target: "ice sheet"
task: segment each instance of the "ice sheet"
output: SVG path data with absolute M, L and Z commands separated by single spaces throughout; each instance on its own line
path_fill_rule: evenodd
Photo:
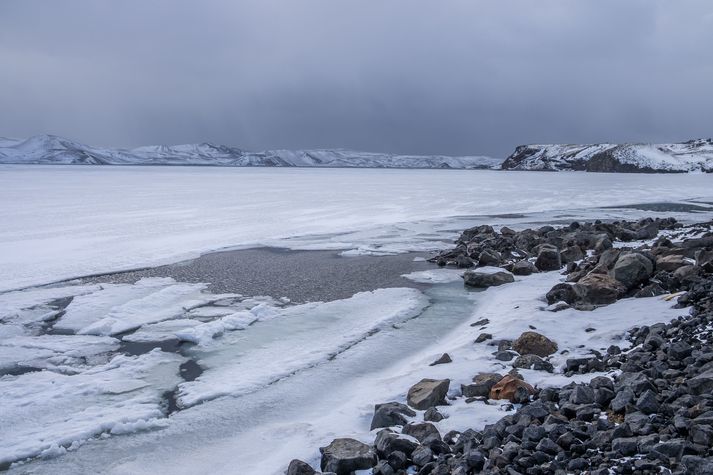
M 36 336 L 14 335 L 4 338 L 0 337 L 0 372 L 21 368 L 40 368 L 69 373 L 76 373 L 91 363 L 91 358 L 104 353 L 108 353 L 115 350 L 119 347 L 119 341 L 113 338 L 107 337 L 79 335 L 40 335 Z
M 66 447 L 75 447 L 87 439 L 101 433 L 117 433 L 160 426 L 165 415 L 161 405 L 163 392 L 175 386 L 178 381 L 178 366 L 184 360 L 180 356 L 155 350 L 150 353 L 136 357 L 118 356 L 105 365 L 98 366 L 74 375 L 67 375 L 44 371 L 0 378 L 0 393 L 3 397 L 0 425 L 3 431 L 2 442 L 0 446 L 0 464 L 38 455 L 55 455 L 63 453 Z
M 269 312 L 270 321 L 257 325 L 248 331 L 228 334 L 208 349 L 195 351 L 206 371 L 195 380 L 181 384 L 178 399 L 180 405 L 188 407 L 200 402 L 227 395 L 238 396 L 254 391 L 296 372 L 325 362 L 387 325 L 394 324 L 415 316 L 428 304 L 428 300 L 418 290 L 395 288 L 359 293 L 348 299 L 322 303 L 310 303 L 281 309 L 265 308 L 262 313 Z M 200 326 L 187 330 L 197 332 L 201 337 Z M 212 331 L 214 326 L 207 324 Z M 221 325 L 225 318 L 218 321 Z
M 171 262 L 223 247 L 262 244 L 308 248 L 361 249 L 381 252 L 442 247 L 437 242 L 452 238 L 460 226 L 452 226 L 455 217 L 559 210 L 712 196 L 710 175 L 649 175 L 433 170 L 311 169 L 216 169 L 193 167 L 68 167 L 0 165 L 0 202 L 4 204 L 0 225 L 0 291 L 89 274 Z M 434 236 L 435 226 L 452 221 Z
M 94 314 L 95 320 L 77 331 L 78 334 L 114 335 L 138 328 L 143 325 L 179 317 L 191 308 L 212 300 L 212 298 L 200 292 L 205 288 L 207 284 L 197 284 L 178 283 L 155 289 L 143 297 L 131 299 L 115 306 L 107 305 L 103 295 L 97 297 L 99 301 L 98 307 L 109 308 L 108 312 Z M 114 295 L 110 295 L 109 300 L 113 299 Z
M 618 342 L 622 332 L 631 326 L 667 320 L 686 311 L 671 308 L 672 303 L 658 298 L 624 300 L 592 312 L 565 311 L 553 313 L 545 310 L 544 292 L 561 279 L 557 272 L 517 278 L 515 283 L 478 292 L 465 292 L 458 283 L 439 284 L 445 291 L 433 290 L 430 307 L 419 317 L 394 328 L 390 327 L 317 366 L 302 370 L 251 393 L 241 380 L 258 374 L 263 369 L 256 364 L 243 366 L 244 371 L 216 372 L 211 389 L 222 384 L 242 397 L 213 400 L 178 413 L 165 432 L 138 436 L 137 442 L 118 440 L 119 446 L 108 444 L 47 468 L 39 473 L 66 473 L 66 469 L 79 466 L 90 470 L 96 458 L 110 458 L 114 461 L 103 469 L 110 474 L 132 473 L 140 475 L 166 471 L 179 475 L 194 473 L 209 465 L 214 473 L 230 473 L 235 470 L 247 475 L 281 474 L 291 458 L 304 458 L 316 466 L 320 462 L 317 447 L 325 445 L 335 437 L 353 437 L 371 443 L 375 434 L 368 431 L 374 404 L 392 400 L 405 401 L 407 388 L 422 378 L 451 378 L 451 395 L 457 395 L 461 383 L 467 383 L 479 371 L 506 371 L 510 367 L 492 358 L 493 346 L 472 343 L 480 331 L 492 332 L 495 338 L 514 338 L 532 325 L 576 355 L 582 343 L 597 348 Z M 442 433 L 452 429 L 479 428 L 507 414 L 500 404 L 466 403 L 461 399 L 440 409 L 448 418 L 437 424 Z M 240 360 L 262 347 L 279 346 L 255 333 L 233 343 L 246 345 L 246 356 L 229 351 L 225 362 L 208 355 L 203 361 L 209 366 L 217 362 L 220 369 L 235 359 L 235 368 L 241 368 Z M 531 371 L 522 371 L 527 380 L 539 386 L 568 382 L 562 375 Z M 380 355 L 385 344 L 401 348 L 410 342 L 416 349 L 405 358 L 393 360 Z M 278 318 L 265 323 L 276 324 L 277 338 L 292 334 L 288 318 Z M 443 352 L 448 352 L 454 360 L 448 365 L 428 366 Z M 361 306 L 365 314 L 372 313 L 382 305 L 376 299 Z M 471 327 L 470 323 L 485 317 L 491 320 L 486 329 Z M 290 362 L 290 357 L 274 352 L 262 352 L 261 356 L 277 356 L 280 363 Z M 470 301 L 465 319 L 453 318 L 461 311 L 458 307 Z M 434 328 L 451 324 L 450 333 L 441 336 Z M 283 350 L 300 341 L 298 336 L 279 345 Z M 258 325 L 247 331 L 230 334 L 244 336 L 258 329 Z M 593 377 L 595 373 L 572 379 L 578 381 Z M 584 332 L 589 325 L 597 329 L 594 333 Z M 195 432 L 197 426 L 213 428 Z M 301 362 L 307 360 L 303 354 L 298 354 Z M 295 314 L 294 322 L 304 325 Z M 260 358 L 269 366 L 270 358 Z M 364 367 L 355 373 L 354 365 Z M 632 314 L 632 319 L 620 317 Z

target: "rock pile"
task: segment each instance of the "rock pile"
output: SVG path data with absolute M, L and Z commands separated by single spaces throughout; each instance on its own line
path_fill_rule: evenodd
M 565 474 L 713 474 L 713 238 L 709 223 L 703 235 L 675 242 L 661 237 L 650 246 L 633 249 L 612 249 L 614 239 L 655 239 L 659 230 L 681 228 L 673 219 L 629 223 L 572 225 L 558 230 L 549 227 L 517 233 L 504 227 L 498 234 L 487 226 L 466 231 L 459 242 L 460 254 L 444 253 L 439 258 L 456 260 L 460 255 L 479 263 L 481 254 L 486 252 L 488 261 L 499 254 L 499 264 L 513 269 L 526 258 L 534 259 L 538 271 L 555 266 L 557 257 L 568 266 L 568 282 L 549 291 L 548 300 L 570 304 L 603 305 L 623 296 L 645 296 L 680 291 L 677 302 L 684 315 L 670 322 L 635 328 L 626 335 L 633 348 L 627 351 L 613 345 L 603 354 L 593 351 L 591 357 L 568 359 L 564 369 L 566 375 L 606 371 L 610 376 L 596 376 L 586 383 L 573 382 L 561 388 L 533 389 L 514 369 L 509 374 L 481 373 L 461 387 L 461 397 L 471 400 L 505 399 L 514 405 L 510 414 L 479 430 L 440 434 L 433 422 L 444 418 L 436 407 L 446 403 L 450 380 L 421 380 L 408 391 L 407 405 L 394 402 L 376 405 L 371 429 L 380 429 L 372 446 L 350 439 L 337 439 L 322 449 L 322 470 L 348 475 L 354 470 L 371 467 L 374 475 L 464 475 L 480 473 L 516 475 Z M 499 341 L 495 358 L 513 360 L 513 367 L 553 371 L 546 358 L 558 350 L 557 343 L 535 332 L 524 332 L 516 341 Z M 288 475 L 310 475 L 317 472 L 296 459 L 289 467 Z M 485 337 L 481 344 L 494 344 Z

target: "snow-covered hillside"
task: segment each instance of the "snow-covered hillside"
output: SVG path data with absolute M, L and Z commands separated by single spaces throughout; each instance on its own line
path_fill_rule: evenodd
M 24 140 L 0 138 L 0 163 L 15 164 L 135 165 L 200 165 L 219 166 L 324 167 L 405 168 L 452 168 L 456 169 L 497 168 L 503 160 L 484 156 L 466 156 L 462 157 L 403 155 L 351 151 L 339 149 L 329 150 L 303 150 L 299 151 L 279 150 L 251 152 L 232 147 L 207 143 L 171 146 L 146 146 L 133 149 L 108 149 L 92 147 L 60 137 L 49 135 L 41 135 Z
M 713 141 L 700 139 L 682 143 L 668 144 L 620 144 L 568 145 L 555 144 L 549 145 L 528 145 L 520 146 L 502 163 L 502 168 L 508 170 L 579 170 L 595 172 L 689 172 L 694 171 L 713 172 Z

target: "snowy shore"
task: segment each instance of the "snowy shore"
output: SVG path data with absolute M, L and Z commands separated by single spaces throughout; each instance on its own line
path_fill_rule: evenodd
M 464 272 L 464 284 L 487 289 L 488 298 L 477 310 L 469 329 L 464 323 L 441 348 L 447 352 L 424 368 L 423 377 L 395 400 L 375 405 L 370 427 L 372 438 L 341 436 L 320 448 L 320 469 L 343 475 L 359 469 L 380 475 L 403 473 L 430 474 L 513 473 L 709 473 L 713 465 L 713 398 L 708 394 L 713 385 L 713 221 L 685 227 L 671 219 L 644 219 L 637 222 L 590 223 L 516 231 L 503 227 L 498 231 L 486 225 L 465 230 L 456 247 L 433 258 L 439 265 L 478 269 Z M 444 282 L 454 278 L 452 271 L 415 272 L 415 279 Z M 309 463 L 292 460 L 287 475 L 310 475 L 316 473 Z
M 0 422 L 9 436 L 0 445 L 0 460 L 13 473 L 197 473 L 210 466 L 215 473 L 231 473 L 237 465 L 244 474 L 282 473 L 293 457 L 319 465 L 318 448 L 343 435 L 371 443 L 376 435 L 370 431 L 375 403 L 406 400 L 407 389 L 423 378 L 450 379 L 454 392 L 480 371 L 504 371 L 508 364 L 492 358 L 493 346 L 472 344 L 480 332 L 511 340 L 532 326 L 564 335 L 553 338 L 575 356 L 583 351 L 578 345 L 605 348 L 619 340 L 633 322 L 616 318 L 618 308 L 652 324 L 681 314 L 660 298 L 620 300 L 606 310 L 549 312 L 543 295 L 563 278 L 557 271 L 513 278 L 516 282 L 483 291 L 465 289 L 458 269 L 439 269 L 420 260 L 410 269 L 390 264 L 384 255 L 445 249 L 465 227 L 491 224 L 516 230 L 580 220 L 675 216 L 686 224 L 712 216 L 707 176 L 638 177 L 567 174 L 508 173 L 506 181 L 480 179 L 480 172 L 392 172 L 317 170 L 192 170 L 145 169 L 145 174 L 126 173 L 126 169 L 53 169 L 8 167 L 0 194 L 16 204 L 3 216 L 2 288 L 29 287 L 0 293 L 0 353 L 2 394 L 9 394 Z M 273 264 L 280 276 L 225 262 L 226 279 L 206 280 L 215 267 L 197 273 L 198 266 L 219 256 L 178 263 L 175 274 L 148 269 L 116 279 L 109 275 L 36 286 L 65 278 L 180 260 L 220 246 L 253 247 L 257 242 L 295 249 L 331 249 L 330 263 Z M 507 415 L 502 406 L 454 401 L 440 412 L 452 416 L 437 423 L 441 433 L 481 426 Z M 279 290 L 297 280 L 320 291 L 302 293 L 324 301 L 284 300 Z M 327 266 L 344 266 L 333 280 L 356 280 L 343 288 L 326 285 L 304 268 L 323 269 Z M 563 384 L 563 375 L 523 369 L 523 375 L 537 387 Z M 264 277 L 274 280 L 269 296 L 255 293 Z M 452 364 L 428 366 L 446 351 L 452 356 Z M 239 291 L 228 284 L 243 279 L 253 282 Z M 371 270 L 385 275 L 369 278 L 367 259 L 377 262 Z M 469 326 L 486 317 L 491 321 L 485 329 Z M 281 193 L 264 194 L 264 179 Z M 465 197 L 453 192 L 454 187 L 473 189 Z M 617 207 L 591 209 L 592 195 L 604 206 Z M 400 284 L 405 273 L 413 284 Z M 651 186 L 661 190 L 652 198 Z

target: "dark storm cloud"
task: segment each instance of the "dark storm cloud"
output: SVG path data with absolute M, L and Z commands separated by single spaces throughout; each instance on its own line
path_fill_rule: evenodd
M 1 0 L 0 5 L 0 135 L 23 137 L 39 133 L 55 133 L 96 145 L 131 146 L 143 144 L 212 141 L 251 149 L 337 147 L 393 152 L 504 155 L 521 142 L 671 141 L 713 135 L 713 52 L 713 3 L 708 0 L 693 1 L 641 0 L 514 1 L 326 0 L 191 1 L 162 0 L 80 1 Z

